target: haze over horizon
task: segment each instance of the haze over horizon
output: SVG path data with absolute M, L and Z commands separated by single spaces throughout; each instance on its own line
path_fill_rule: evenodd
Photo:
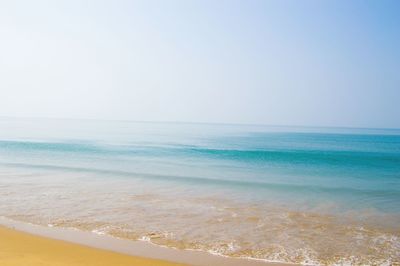
M 2 37 L 0 44 L 0 117 L 39 117 L 147 121 L 162 121 L 286 125 L 366 127 L 400 128 L 400 109 L 398 105 L 400 97 L 400 1 L 381 1 L 117 1 L 9 1 L 0 3 L 0 33 Z

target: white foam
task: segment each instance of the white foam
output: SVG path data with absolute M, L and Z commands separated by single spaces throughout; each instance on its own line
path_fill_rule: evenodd
M 105 232 L 100 230 L 95 229 L 90 232 L 100 235 L 105 235 Z

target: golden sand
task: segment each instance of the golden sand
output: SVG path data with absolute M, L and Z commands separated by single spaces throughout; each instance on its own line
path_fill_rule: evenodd
M 145 266 L 156 265 L 164 266 L 183 265 L 179 264 L 160 260 L 137 257 L 121 254 L 115 252 L 98 249 L 59 240 L 51 239 L 17 231 L 16 230 L 0 227 L 0 265 L 5 266 L 19 266 L 23 265 L 38 266 L 84 266 L 88 265 L 93 266 L 102 266 L 109 265 L 124 266 L 141 265 Z

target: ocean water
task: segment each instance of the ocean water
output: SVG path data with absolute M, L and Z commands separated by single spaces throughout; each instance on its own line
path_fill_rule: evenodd
M 199 249 L 226 256 L 252 258 L 273 261 L 326 265 L 400 265 L 400 129 L 366 129 L 279 127 L 252 125 L 230 125 L 77 120 L 31 119 L 15 119 L 1 118 L 0 125 L 0 215 L 11 219 L 49 226 L 68 227 L 135 240 L 150 241 L 157 244 L 184 249 Z

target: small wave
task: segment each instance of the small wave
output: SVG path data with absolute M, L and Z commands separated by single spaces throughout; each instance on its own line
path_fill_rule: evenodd
M 0 140 L 0 147 L 4 150 L 9 150 L 33 152 L 38 151 L 69 153 L 81 153 L 112 155 L 117 156 L 150 155 L 155 157 L 164 156 L 176 156 L 209 157 L 214 159 L 229 160 L 257 163 L 264 162 L 272 162 L 290 164 L 324 164 L 346 166 L 350 166 L 375 167 L 383 164 L 387 167 L 399 169 L 400 161 L 400 157 L 399 153 L 343 150 L 338 151 L 334 150 L 290 149 L 249 149 L 217 148 L 178 144 L 172 145 L 133 145 L 129 144 L 125 145 L 103 145 L 91 143 L 71 142 L 20 141 L 4 140 Z
M 45 164 L 12 163 L 0 162 L 0 165 L 12 167 L 33 168 L 52 170 L 59 170 L 67 172 L 86 172 L 115 177 L 115 176 L 135 178 L 142 178 L 167 181 L 178 181 L 198 184 L 199 185 L 214 185 L 238 187 L 248 187 L 254 189 L 264 189 L 278 191 L 290 191 L 293 193 L 314 192 L 318 191 L 335 195 L 352 195 L 357 194 L 375 196 L 373 197 L 385 196 L 385 201 L 396 201 L 398 198 L 398 189 L 387 189 L 383 190 L 377 189 L 361 189 L 346 187 L 329 187 L 321 185 L 306 185 L 284 184 L 260 181 L 223 179 L 206 178 L 197 176 L 188 176 L 170 175 L 152 174 L 141 172 L 132 172 L 94 168 L 65 166 Z

